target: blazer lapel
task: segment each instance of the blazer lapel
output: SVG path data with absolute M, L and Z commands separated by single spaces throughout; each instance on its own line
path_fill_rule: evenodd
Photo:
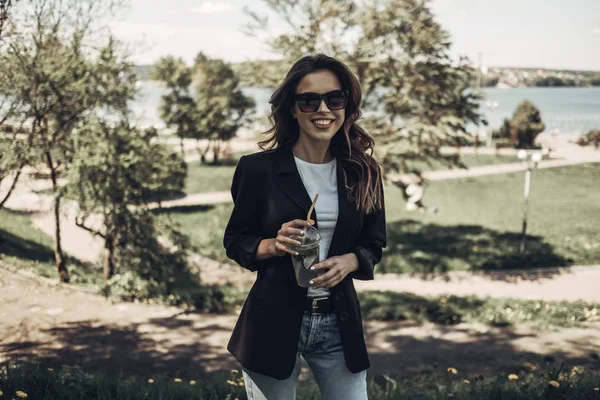
M 276 150 L 277 153 L 275 169 L 275 179 L 276 183 L 289 198 L 298 206 L 305 216 L 308 212 L 312 201 L 305 188 L 296 166 L 291 148 L 287 145 Z M 316 223 L 316 213 L 313 213 L 312 218 Z
M 338 199 L 339 208 L 337 221 L 328 253 L 327 259 L 333 255 L 341 255 L 348 251 L 347 247 L 349 237 L 354 233 L 353 230 L 360 216 L 360 213 L 355 204 L 349 197 L 344 176 L 342 164 L 338 158 L 337 167 L 337 177 Z

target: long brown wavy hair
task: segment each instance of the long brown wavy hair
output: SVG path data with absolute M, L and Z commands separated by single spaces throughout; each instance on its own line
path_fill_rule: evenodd
M 328 70 L 334 73 L 344 89 L 349 91 L 349 98 L 345 110 L 345 122 L 332 139 L 330 145 L 330 150 L 342 165 L 344 173 L 345 184 L 349 192 L 351 200 L 355 202 L 357 208 L 367 214 L 382 208 L 383 204 L 380 166 L 373 157 L 374 139 L 355 122 L 361 117 L 361 107 L 362 92 L 359 82 L 355 76 L 345 64 L 331 57 L 321 54 L 306 56 L 298 60 L 291 68 L 283 81 L 275 91 L 270 98 L 271 110 L 269 117 L 272 127 L 264 133 L 270 136 L 258 144 L 262 150 L 270 150 L 283 146 L 293 146 L 299 138 L 299 127 L 297 121 L 293 118 L 292 113 L 297 86 L 306 75 L 319 70 Z

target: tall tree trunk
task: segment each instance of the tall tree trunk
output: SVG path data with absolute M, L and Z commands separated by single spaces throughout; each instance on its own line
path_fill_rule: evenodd
M 114 258 L 114 242 L 112 234 L 107 234 L 105 238 L 105 243 L 104 250 L 105 254 L 104 261 L 104 279 L 108 280 L 113 277 L 115 273 Z
M 28 153 L 26 154 L 22 154 L 22 160 L 16 175 L 15 176 L 12 184 L 9 190 L 4 198 L 0 203 L 0 209 L 2 209 L 4 205 L 7 201 L 11 195 L 13 191 L 16 186 L 24 168 L 27 163 L 28 159 Z M 36 129 L 37 125 L 34 123 L 32 127 L 32 130 L 28 138 L 28 145 L 27 152 L 31 151 L 33 144 L 33 140 L 36 133 Z
M 205 160 L 203 159 L 205 159 L 203 151 L 201 150 L 200 143 L 200 139 L 196 138 L 196 149 L 200 157 L 200 164 L 203 164 Z
M 23 163 L 18 170 L 16 175 L 15 176 L 10 188 L 5 196 L 0 203 L 0 209 L 2 209 L 4 205 L 7 201 L 8 200 L 17 184 L 21 174 L 24 167 L 24 163 Z
M 68 271 L 65 262 L 61 242 L 61 231 L 60 220 L 61 198 L 62 196 L 59 192 L 56 167 L 54 166 L 51 154 L 47 149 L 45 153 L 47 166 L 50 170 L 54 194 L 55 198 L 54 203 L 55 231 L 55 246 L 54 250 L 55 256 L 55 262 L 60 280 L 63 282 L 68 283 L 70 279 Z
M 185 159 L 185 154 L 184 137 L 182 136 L 180 136 L 180 149 L 182 157 Z M 181 127 L 180 130 L 181 132 Z
M 221 143 L 219 139 L 217 139 L 216 141 L 215 139 L 215 143 L 213 146 L 213 159 L 212 163 L 214 164 L 218 164 L 219 160 Z
M 206 157 L 211 147 L 211 142 L 212 142 L 209 138 L 207 141 L 207 146 L 205 150 L 203 152 L 201 156 L 201 162 L 202 164 L 206 164 Z

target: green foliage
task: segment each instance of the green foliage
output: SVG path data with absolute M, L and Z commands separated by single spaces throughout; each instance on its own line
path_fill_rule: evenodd
M 196 105 L 200 118 L 198 118 L 198 129 L 202 132 L 204 137 L 215 140 L 226 141 L 234 137 L 239 128 L 248 122 L 249 113 L 255 106 L 253 99 L 246 96 L 241 92 L 239 79 L 229 65 L 221 60 L 210 59 L 199 52 L 195 60 L 194 74 L 196 86 Z
M 529 362 L 515 363 L 513 370 L 490 376 L 463 373 L 469 366 L 457 365 L 448 369 L 434 368 L 433 372 L 418 376 L 414 374 L 404 376 L 386 375 L 369 380 L 368 387 L 369 400 L 419 400 L 442 399 L 473 400 L 517 400 L 550 399 L 594 400 L 598 398 L 600 375 L 597 369 L 573 365 L 567 365 L 532 357 Z M 44 365 L 21 364 L 15 365 L 11 363 L 0 375 L 0 387 L 7 398 L 17 397 L 17 390 L 26 393 L 28 399 L 51 400 L 95 399 L 100 400 L 168 400 L 185 399 L 196 400 L 247 399 L 239 372 L 220 371 L 193 381 L 163 377 L 155 377 L 151 380 L 145 377 L 135 376 L 112 378 L 103 373 L 90 373 L 78 366 L 64 366 L 59 369 L 49 369 Z M 298 400 L 311 400 L 319 397 L 316 383 L 312 380 L 301 380 L 298 389 Z
M 552 76 L 544 77 L 537 78 L 533 81 L 534 86 L 541 87 L 572 87 L 577 86 L 577 82 L 573 79 L 569 79 Z
M 9 13 L 12 6 L 13 6 L 12 1 L 13 0 L 0 0 L 0 37 L 1 39 L 2 32 L 5 24 L 9 17 Z M 19 0 L 15 0 L 15 2 L 17 1 Z
M 534 144 L 536 136 L 546 128 L 542 121 L 539 109 L 529 101 L 525 100 L 518 106 L 510 120 L 505 118 L 501 127 L 493 132 L 493 138 L 508 139 L 518 148 L 531 148 L 536 146 Z
M 177 381 L 163 377 L 156 377 L 150 382 L 145 378 L 132 376 L 125 378 L 114 373 L 92 373 L 85 370 L 80 366 L 73 366 L 65 365 L 56 369 L 48 368 L 44 365 L 22 364 L 14 365 L 12 363 L 0 372 L 0 389 L 6 398 L 19 398 L 18 392 L 26 393 L 28 399 L 43 400 L 71 400 L 78 399 L 115 400 L 143 400 L 154 399 L 169 400 L 186 399 L 209 400 L 234 399 L 228 395 L 239 392 L 227 384 L 223 372 L 194 381 Z
M 78 225 L 104 239 L 105 246 L 104 263 L 104 278 L 109 279 L 116 273 L 133 270 L 140 278 L 156 282 L 157 289 L 147 296 L 168 295 L 172 290 L 171 285 L 164 285 L 170 279 L 178 279 L 177 273 L 184 273 L 186 269 L 186 259 L 187 241 L 168 228 L 162 234 L 172 235 L 179 249 L 174 252 L 159 243 L 155 223 L 148 212 L 144 210 L 144 203 L 151 201 L 159 201 L 182 191 L 187 169 L 184 160 L 169 148 L 156 142 L 155 130 L 138 131 L 125 120 L 115 124 L 90 118 L 79 130 L 76 142 L 76 151 L 68 177 L 67 195 L 79 204 Z M 99 227 L 92 226 L 86 221 L 95 215 L 99 215 L 101 220 Z M 160 282 L 164 278 L 168 280 Z
M 277 87 L 284 78 L 289 66 L 287 62 L 276 60 L 255 60 L 231 64 L 231 67 L 235 74 L 240 80 L 240 86 L 245 87 L 252 87 L 273 88 Z
M 160 115 L 167 126 L 175 128 L 175 133 L 180 139 L 189 138 L 196 138 L 198 134 L 196 127 L 195 102 L 190 93 L 190 86 L 192 82 L 192 70 L 186 66 L 183 59 L 167 56 L 160 59 L 153 67 L 150 72 L 150 76 L 154 79 L 164 82 L 170 91 L 162 97 L 160 107 Z M 183 152 L 183 142 L 181 151 Z
M 386 291 L 366 291 L 359 293 L 363 317 L 368 320 L 407 320 L 419 322 L 427 321 L 444 325 L 454 325 L 462 322 L 471 323 L 481 323 L 493 326 L 519 325 L 523 324 L 542 329 L 552 329 L 566 327 L 585 327 L 596 328 L 600 320 L 600 304 L 581 301 L 572 302 L 566 301 L 550 301 L 468 296 L 460 297 L 452 295 L 432 296 L 421 296 L 410 293 L 402 293 Z
M 55 216 L 60 215 L 64 189 L 58 183 L 59 175 L 67 171 L 75 153 L 74 141 L 77 130 L 89 116 L 101 112 L 127 113 L 127 101 L 133 99 L 135 88 L 132 66 L 121 54 L 117 41 L 108 34 L 105 46 L 98 46 L 99 40 L 92 33 L 106 11 L 103 6 L 114 12 L 112 0 L 90 0 L 55 2 L 32 0 L 27 7 L 21 7 L 9 37 L 0 45 L 0 91 L 11 103 L 3 120 L 26 121 L 31 128 L 27 130 L 24 150 L 25 156 L 19 160 L 19 169 L 26 164 L 36 165 L 42 161 L 50 172 Z M 56 217 L 55 252 L 56 264 L 60 278 L 68 282 L 69 277 L 62 252 L 60 229 L 60 219 Z M 42 159 L 35 160 L 35 155 L 41 155 Z M 94 46 L 88 47 L 93 40 Z
M 511 132 L 512 136 L 516 139 L 518 147 L 521 148 L 533 147 L 535 139 L 539 133 L 540 133 L 544 130 L 545 126 L 542 121 L 539 109 L 529 101 L 525 100 L 516 109 L 510 122 Z
M 597 148 L 599 148 L 600 146 L 600 130 L 590 130 L 590 131 L 583 135 L 577 139 L 577 143 L 581 146 L 593 145 Z
M 73 161 L 72 170 L 68 176 L 70 183 L 70 193 L 79 203 L 82 214 L 104 211 L 109 215 L 117 207 L 130 205 L 139 206 L 152 201 L 160 201 L 178 194 L 182 193 L 187 172 L 187 165 L 179 154 L 172 152 L 171 148 L 156 141 L 157 135 L 155 130 L 141 131 L 130 125 L 128 121 L 123 120 L 115 124 L 93 118 L 80 128 L 76 144 L 76 153 Z
M 415 160 L 440 159 L 440 145 L 447 143 L 455 143 L 466 137 L 466 125 L 484 123 L 479 110 L 480 95 L 470 90 L 474 70 L 464 58 L 453 64 L 449 51 L 451 43 L 447 34 L 435 20 L 428 1 L 412 0 L 386 0 L 364 4 L 351 0 L 340 1 L 325 0 L 277 1 L 265 0 L 266 5 L 289 26 L 289 32 L 267 40 L 272 50 L 285 58 L 289 64 L 304 55 L 321 52 L 341 59 L 356 73 L 363 87 L 367 112 L 364 123 L 369 132 L 377 137 L 385 172 L 415 169 L 410 164 Z M 248 33 L 259 37 L 267 30 L 267 19 L 246 8 L 252 21 L 247 28 Z M 346 35 L 354 40 L 331 40 Z
M 196 56 L 193 68 L 189 68 L 181 58 L 164 57 L 153 67 L 152 78 L 164 82 L 170 91 L 163 96 L 160 108 L 161 117 L 167 125 L 176 128 L 176 134 L 181 138 L 208 139 L 213 141 L 214 163 L 218 162 L 218 158 L 221 151 L 221 143 L 234 137 L 238 130 L 249 121 L 250 114 L 254 107 L 253 99 L 244 95 L 240 89 L 240 82 L 230 65 L 220 60 L 207 58 L 204 54 L 200 53 Z M 209 148 L 200 154 L 204 163 Z M 192 85 L 195 85 L 195 96 L 191 95 Z M 183 154 L 183 141 L 181 150 Z

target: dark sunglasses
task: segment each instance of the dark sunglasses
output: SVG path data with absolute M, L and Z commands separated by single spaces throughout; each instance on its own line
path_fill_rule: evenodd
M 344 109 L 348 101 L 349 93 L 347 90 L 335 90 L 324 94 L 309 92 L 298 94 L 295 95 L 295 100 L 297 105 L 302 112 L 317 112 L 319 109 L 323 99 L 329 110 L 337 110 Z

